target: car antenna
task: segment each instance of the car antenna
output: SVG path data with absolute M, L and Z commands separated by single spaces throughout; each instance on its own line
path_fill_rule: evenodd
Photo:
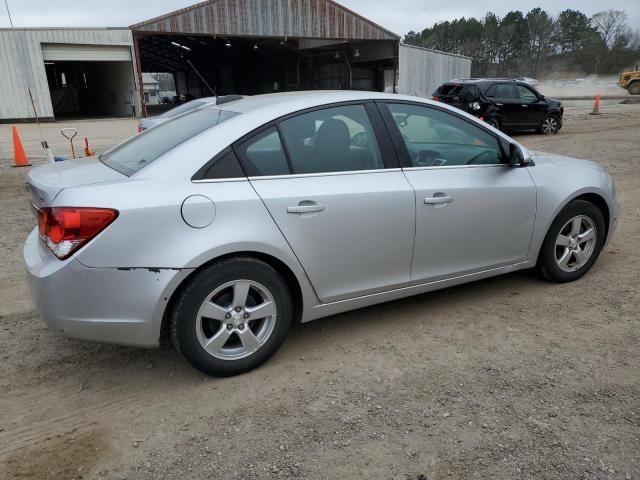
M 198 70 L 189 59 L 185 59 L 186 63 L 191 67 L 199 78 L 205 85 L 210 91 L 216 99 L 216 105 L 217 103 L 219 98 L 215 90 L 209 84 L 200 73 Z

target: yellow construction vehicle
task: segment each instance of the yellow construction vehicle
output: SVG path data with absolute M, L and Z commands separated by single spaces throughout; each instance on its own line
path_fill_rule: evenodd
M 640 72 L 638 69 L 638 65 L 635 65 L 635 70 L 633 71 L 623 72 L 620 76 L 617 83 L 622 88 L 623 88 L 633 95 L 640 95 Z

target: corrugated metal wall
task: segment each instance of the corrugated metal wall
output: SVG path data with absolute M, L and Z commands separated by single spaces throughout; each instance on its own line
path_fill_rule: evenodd
M 436 88 L 442 84 L 456 78 L 469 78 L 471 71 L 471 58 L 446 53 L 402 44 L 399 50 L 399 72 L 398 93 L 426 97 L 431 97 Z
M 38 113 L 41 118 L 51 118 L 54 116 L 42 52 L 41 44 L 115 45 L 132 47 L 132 32 L 127 29 L 0 29 L 0 119 L 34 119 L 34 114 L 27 88 L 31 89 Z M 140 110 L 139 97 L 136 93 L 136 111 Z
M 293 37 L 345 39 L 397 40 L 398 36 L 330 0 L 210 0 L 130 27 L 135 31 L 141 31 L 240 36 Z

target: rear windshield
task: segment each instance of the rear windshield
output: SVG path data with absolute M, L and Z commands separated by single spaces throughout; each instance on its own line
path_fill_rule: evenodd
M 104 164 L 125 175 L 130 176 L 151 163 L 164 154 L 198 134 L 228 119 L 238 115 L 238 113 L 224 110 L 206 108 L 188 113 L 151 128 L 135 136 L 118 146 L 110 150 L 99 157 Z
M 191 101 L 176 107 L 160 115 L 160 117 L 167 118 L 172 118 L 176 116 L 186 112 L 197 108 L 206 104 L 207 102 L 200 100 L 193 100 Z
M 445 84 L 439 88 L 438 93 L 440 95 L 465 96 L 463 97 L 469 96 L 473 94 L 473 86 L 464 85 L 450 84 Z

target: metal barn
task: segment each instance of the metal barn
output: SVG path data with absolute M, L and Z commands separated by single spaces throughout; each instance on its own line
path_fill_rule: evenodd
M 330 0 L 209 0 L 193 6 L 131 26 L 140 72 L 174 72 L 178 94 L 198 97 L 213 94 L 254 94 L 293 90 L 334 89 L 384 90 L 385 86 L 385 71 L 393 72 L 396 66 L 400 37 Z
M 431 97 L 433 93 L 440 85 L 453 79 L 470 78 L 472 58 L 439 51 L 402 44 L 399 50 L 399 72 L 398 93 L 423 97 Z
M 72 28 L 0 29 L 0 122 L 31 121 L 37 116 L 43 120 L 74 118 L 147 115 L 142 73 L 171 73 L 174 77 L 177 93 L 183 99 L 232 93 L 249 95 L 282 91 L 322 89 L 349 89 L 396 92 L 429 97 L 438 85 L 451 79 L 469 76 L 471 59 L 442 52 L 402 45 L 399 36 L 331 0 L 209 0 L 135 25 L 128 28 Z

